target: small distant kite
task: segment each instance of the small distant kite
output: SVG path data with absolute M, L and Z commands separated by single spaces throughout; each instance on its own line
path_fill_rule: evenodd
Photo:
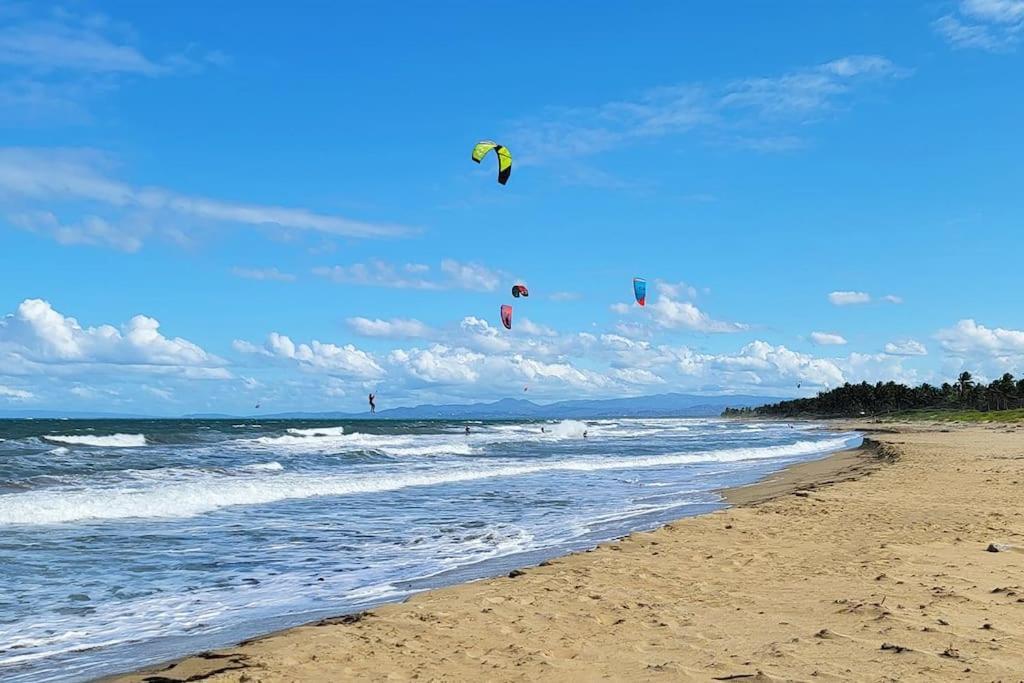
M 529 297 L 529 293 L 528 289 L 525 285 L 517 284 L 512 287 L 512 295 L 514 298 L 525 297 Z
M 633 279 L 633 286 L 635 298 L 637 302 L 641 307 L 645 306 L 646 298 L 646 291 L 647 287 L 645 279 L 637 277 Z
M 501 322 L 506 329 L 511 330 L 512 324 L 512 314 L 513 310 L 511 305 L 506 304 L 501 306 L 500 310 Z
M 472 160 L 479 164 L 488 153 L 493 150 L 498 158 L 498 182 L 504 186 L 510 177 L 512 164 L 512 156 L 509 149 L 493 141 L 487 140 L 478 142 L 474 147 L 472 154 Z

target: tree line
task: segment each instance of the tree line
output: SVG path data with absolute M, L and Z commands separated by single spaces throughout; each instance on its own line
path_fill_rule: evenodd
M 1016 380 L 1010 372 L 986 385 L 976 382 L 970 372 L 962 372 L 955 382 L 936 386 L 926 383 L 913 387 L 893 382 L 871 384 L 864 382 L 857 384 L 847 383 L 840 387 L 819 393 L 814 397 L 789 400 L 753 408 L 728 408 L 722 413 L 726 416 L 762 415 L 767 416 L 849 416 L 872 415 L 919 409 L 973 409 L 983 411 L 994 411 L 1024 408 L 1024 379 Z

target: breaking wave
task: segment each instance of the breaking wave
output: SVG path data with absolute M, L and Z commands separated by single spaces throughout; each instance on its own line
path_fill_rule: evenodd
M 758 459 L 794 457 L 828 453 L 855 445 L 857 436 L 844 435 L 838 438 L 764 447 L 739 448 L 648 456 L 589 459 L 566 459 L 533 464 L 528 462 L 487 467 L 451 467 L 431 472 L 365 474 L 361 475 L 330 476 L 289 473 L 265 477 L 230 477 L 211 475 L 189 481 L 148 482 L 141 486 L 87 490 L 40 490 L 9 496 L 0 507 L 0 524 L 45 524 L 64 523 L 87 519 L 116 519 L 173 517 L 191 517 L 226 507 L 264 504 L 293 499 L 380 493 L 408 488 L 550 472 L 583 472 L 720 462 L 724 463 Z
M 119 433 L 107 436 L 75 435 L 46 435 L 41 438 L 48 441 L 73 445 L 80 445 L 98 447 L 110 447 L 119 448 L 140 447 L 148 445 L 144 434 L 125 434 Z

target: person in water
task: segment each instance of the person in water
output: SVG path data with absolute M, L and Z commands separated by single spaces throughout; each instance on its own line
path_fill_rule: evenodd
M 468 435 L 470 434 L 470 427 L 467 425 L 465 428 L 465 434 Z
M 371 414 L 375 414 L 375 394 L 370 393 L 368 398 L 370 409 Z
M 585 438 L 585 440 L 588 436 L 588 432 L 586 429 L 583 433 L 583 438 Z
M 546 431 L 544 426 L 541 427 L 541 432 L 544 433 L 546 432 L 544 431 Z

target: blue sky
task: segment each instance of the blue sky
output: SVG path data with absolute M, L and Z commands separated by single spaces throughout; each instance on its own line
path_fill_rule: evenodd
M 537 400 L 677 391 L 801 396 L 849 380 L 943 381 L 965 367 L 983 377 L 1024 370 L 1024 322 L 1018 262 L 1024 247 L 1021 214 L 1023 0 L 963 0 L 959 2 L 653 3 L 591 6 L 545 3 L 315 3 L 277 8 L 223 3 L 10 3 L 0 9 L 0 409 L 106 410 L 160 414 L 215 410 L 361 410 L 371 389 L 385 405 L 527 396 Z M 498 186 L 493 156 L 477 167 L 468 157 L 475 141 L 498 139 L 516 155 L 511 181 Z M 501 330 L 497 312 L 515 282 L 528 283 L 532 297 L 516 301 L 514 331 Z M 634 275 L 650 281 L 648 307 L 629 305 Z

